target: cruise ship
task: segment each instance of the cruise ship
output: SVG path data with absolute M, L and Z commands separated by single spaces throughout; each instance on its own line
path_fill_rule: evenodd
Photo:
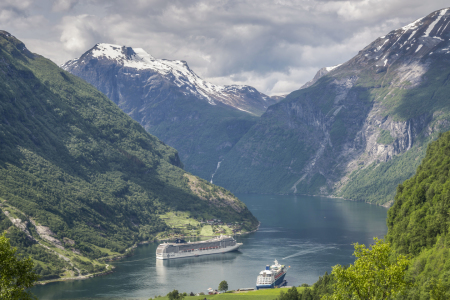
M 276 259 L 271 267 L 267 264 L 266 269 L 260 272 L 257 278 L 256 287 L 257 290 L 264 288 L 271 288 L 278 287 L 285 283 L 284 279 L 287 272 L 287 269 L 285 265 L 280 265 Z
M 173 243 L 165 243 L 161 244 L 157 247 L 156 254 L 156 258 L 161 260 L 188 257 L 193 257 L 203 255 L 225 253 L 225 252 L 236 251 L 243 243 L 237 243 L 233 237 L 221 235 L 221 236 L 211 239 L 203 241 L 189 242 L 183 241 L 185 240 L 178 239 Z

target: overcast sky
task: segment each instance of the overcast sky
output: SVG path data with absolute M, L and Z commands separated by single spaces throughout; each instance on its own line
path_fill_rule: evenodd
M 156 58 L 178 59 L 187 61 L 190 67 L 201 77 L 216 84 L 248 84 L 269 95 L 285 94 L 297 89 L 312 78 L 318 69 L 345 62 L 376 38 L 405 25 L 436 10 L 449 6 L 448 0 L 370 0 L 338 1 L 316 0 L 244 0 L 240 1 L 224 0 L 197 1 L 183 0 L 128 0 L 124 1 L 106 0 L 0 0 L 0 28 L 9 32 L 24 42 L 31 51 L 43 55 L 58 64 L 79 56 L 97 43 L 103 42 L 143 48 Z

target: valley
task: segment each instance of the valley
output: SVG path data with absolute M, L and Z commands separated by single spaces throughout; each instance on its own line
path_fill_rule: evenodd
M 188 293 L 207 293 L 208 288 L 216 288 L 220 281 L 227 280 L 230 290 L 236 290 L 240 288 L 254 288 L 257 276 L 266 264 L 271 264 L 275 258 L 281 263 L 291 267 L 286 276 L 289 285 L 299 286 L 304 283 L 311 285 L 326 272 L 330 272 L 331 266 L 337 263 L 351 263 L 354 259 L 351 254 L 353 250 L 352 242 L 370 243 L 373 236 L 383 236 L 387 233 L 386 218 L 386 208 L 357 202 L 330 199 L 321 197 L 266 195 L 237 195 L 261 223 L 259 230 L 247 235 L 238 235 L 234 238 L 243 244 L 239 251 L 220 254 L 169 260 L 155 260 L 155 251 L 159 243 L 151 243 L 139 246 L 134 251 L 134 256 L 109 263 L 116 267 L 113 274 L 81 281 L 63 282 L 42 286 L 37 286 L 31 290 L 42 300 L 65 299 L 82 299 L 86 297 L 100 300 L 102 298 L 137 299 L 141 300 L 160 295 L 164 296 L 174 289 Z M 270 299 L 275 299 L 280 291 L 274 290 Z M 232 294 L 239 299 L 240 294 Z
M 187 171 L 236 193 L 325 195 L 389 206 L 393 200 L 396 186 L 413 175 L 425 153 L 426 145 L 450 128 L 449 105 L 447 100 L 450 65 L 448 58 L 449 14 L 448 9 L 442 9 L 376 39 L 348 61 L 332 67 L 321 68 L 312 80 L 283 98 L 270 98 L 250 87 L 234 87 L 235 95 L 227 94 L 231 87 L 220 87 L 201 80 L 184 62 L 155 59 L 142 49 L 108 44 L 98 44 L 78 58 L 65 63 L 62 68 L 86 80 L 103 92 L 148 131 L 178 150 Z M 228 100 L 237 95 L 240 101 Z
M 15 247 L 11 257 L 29 258 L 29 272 L 40 275 L 36 286 L 29 289 L 41 299 L 143 299 L 168 293 L 176 288 L 181 292 L 203 292 L 226 279 L 232 290 L 253 288 L 257 274 L 275 258 L 289 267 L 287 282 L 295 287 L 286 294 L 277 291 L 219 295 L 211 298 L 276 297 L 280 300 L 373 299 L 421 300 L 446 299 L 450 294 L 449 234 L 450 214 L 450 8 L 440 8 L 409 23 L 398 17 L 370 30 L 371 41 L 340 63 L 320 68 L 312 79 L 282 95 L 269 96 L 248 85 L 234 83 L 251 82 L 270 91 L 286 89 L 285 77 L 303 78 L 308 66 L 303 48 L 279 48 L 278 58 L 299 50 L 299 56 L 285 64 L 266 53 L 251 59 L 247 54 L 263 40 L 248 44 L 238 55 L 219 57 L 209 48 L 223 41 L 207 37 L 205 26 L 196 27 L 205 36 L 192 35 L 170 46 L 136 39 L 139 28 L 127 31 L 127 38 L 94 32 L 101 25 L 85 21 L 94 15 L 77 15 L 85 29 L 58 26 L 48 35 L 64 31 L 59 40 L 65 47 L 58 59 L 66 62 L 59 65 L 39 54 L 31 52 L 21 40 L 5 30 L 0 30 L 0 221 L 3 245 Z M 196 241 L 222 235 L 233 236 L 241 245 L 239 251 L 225 253 L 224 244 L 181 250 L 191 257 L 156 261 L 154 252 L 161 242 L 178 240 Z M 82 2 L 58 3 L 44 8 L 68 24 Z M 185 47 L 208 40 L 208 48 L 190 52 Z M 149 52 L 166 53 L 171 59 L 153 57 Z M 183 21 L 198 15 L 179 11 Z M 199 250 L 222 252 L 215 255 L 197 255 Z M 330 28 L 347 21 L 356 27 L 357 21 L 344 18 Z M 27 39 L 34 47 L 42 43 L 28 35 Z M 255 31 L 244 26 L 236 30 L 242 34 Z M 200 78 L 185 59 L 194 67 L 211 81 Z M 104 9 L 105 15 L 114 10 L 118 3 Z M 382 259 L 370 257 L 380 248 Z M 40 47 L 45 54 L 52 53 L 51 47 Z M 5 9 L 0 3 L 0 25 Z M 300 61 L 306 65 L 299 69 L 292 67 Z M 388 272 L 399 257 L 402 262 Z M 68 54 L 82 54 L 67 61 Z M 386 34 L 373 39 L 373 32 Z M 240 64 L 232 60 L 242 54 Z M 18 278 L 8 286 L 20 285 Z M 168 250 L 165 258 L 176 256 Z M 128 46 L 139 40 L 143 45 Z M 284 36 L 285 29 L 273 36 Z

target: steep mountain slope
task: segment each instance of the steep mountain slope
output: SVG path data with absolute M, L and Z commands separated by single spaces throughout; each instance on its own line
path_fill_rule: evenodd
M 65 63 L 62 68 L 92 84 L 117 104 L 124 111 L 137 121 L 149 132 L 178 150 L 187 170 L 198 176 L 209 180 L 220 160 L 248 130 L 269 105 L 276 103 L 276 100 L 260 93 L 250 86 L 218 86 L 202 80 L 189 68 L 186 62 L 156 59 L 142 49 L 108 44 L 98 44 L 78 58 Z
M 448 129 L 450 124 L 449 80 L 450 68 L 450 10 L 442 9 L 377 39 L 347 62 L 334 68 L 310 86 L 291 93 L 283 101 L 270 107 L 257 123 L 226 156 L 214 178 L 214 182 L 235 192 L 333 194 L 347 198 L 383 204 L 393 199 L 396 185 L 411 176 L 424 154 L 424 146 L 440 132 Z
M 61 276 L 64 268 L 66 277 L 105 269 L 105 265 L 94 259 L 125 253 L 125 249 L 154 237 L 159 233 L 170 229 L 160 216 L 172 211 L 179 212 L 193 219 L 219 218 L 227 222 L 239 222 L 248 230 L 257 226 L 257 221 L 242 202 L 225 190 L 210 184 L 185 172 L 176 151 L 149 134 L 105 96 L 83 80 L 61 69 L 50 61 L 27 50 L 24 44 L 6 32 L 0 31 L 0 207 L 0 229 L 8 229 L 12 241 L 24 252 L 33 256 L 44 275 Z
M 450 259 L 450 238 L 449 233 L 450 213 L 450 132 L 445 132 L 438 140 L 431 143 L 426 151 L 426 155 L 418 168 L 415 175 L 398 186 L 393 206 L 389 209 L 387 222 L 388 228 L 387 240 L 391 242 L 393 247 L 398 253 L 409 254 L 414 258 L 408 271 L 410 279 L 416 284 L 408 290 L 405 299 L 430 299 L 430 290 L 435 289 L 448 292 L 437 299 L 448 299 L 450 295 Z

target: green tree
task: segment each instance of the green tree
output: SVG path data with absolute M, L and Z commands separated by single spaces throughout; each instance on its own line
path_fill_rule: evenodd
M 184 294 L 179 293 L 178 290 L 173 290 L 173 291 L 168 293 L 167 296 L 169 299 L 170 300 L 180 300 L 184 299 Z
M 374 300 L 389 299 L 395 296 L 404 290 L 408 285 L 404 277 L 406 269 L 409 264 L 409 260 L 404 255 L 400 255 L 393 259 L 390 244 L 381 239 L 374 238 L 376 243 L 370 249 L 358 243 L 354 244 L 355 252 L 353 253 L 357 258 L 354 264 L 346 268 L 339 265 L 334 266 L 332 273 L 335 278 L 334 290 L 332 295 L 326 295 L 321 299 L 328 300 L 340 300 L 355 299 Z
M 442 281 L 442 279 L 436 280 L 435 278 L 431 278 L 429 283 L 430 287 L 429 296 L 430 294 L 430 300 L 442 300 L 450 298 L 448 297 L 447 288 Z
M 280 300 L 296 300 L 301 299 L 301 296 L 295 286 L 294 286 L 285 293 L 283 292 L 285 291 L 281 291 L 279 297 L 275 299 Z
M 218 289 L 220 291 L 224 291 L 225 293 L 228 289 L 228 285 L 227 281 L 224 280 L 220 282 Z
M 0 299 L 6 300 L 27 299 L 34 299 L 34 297 L 29 293 L 24 290 L 32 286 L 39 276 L 32 271 L 34 265 L 31 258 L 21 259 L 16 255 L 17 248 L 12 248 L 9 241 L 4 232 L 0 237 Z

